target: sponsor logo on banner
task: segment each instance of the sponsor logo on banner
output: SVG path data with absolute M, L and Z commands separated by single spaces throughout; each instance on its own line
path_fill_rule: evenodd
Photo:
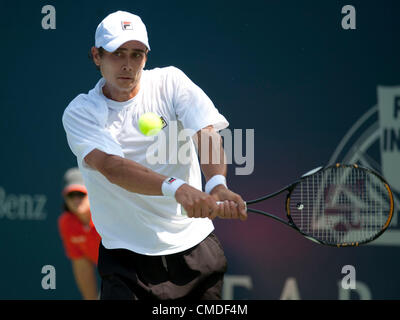
M 378 98 L 380 133 L 380 147 L 382 172 L 388 181 L 390 185 L 398 191 L 400 191 L 400 87 L 378 87 Z
M 388 182 L 392 189 L 394 196 L 395 211 L 389 228 L 382 236 L 369 244 L 371 246 L 381 245 L 386 246 L 400 246 L 400 230 L 399 226 L 400 202 L 400 86 L 378 86 L 377 91 L 378 103 L 359 118 L 344 136 L 331 157 L 328 164 L 341 163 L 351 164 L 355 163 L 373 169 L 381 174 Z
M 33 195 L 29 194 L 17 194 L 7 193 L 5 189 L 0 185 L 0 220 L 6 219 L 9 220 L 44 220 L 47 218 L 47 214 L 45 210 L 47 202 L 47 196 L 43 194 L 37 194 Z

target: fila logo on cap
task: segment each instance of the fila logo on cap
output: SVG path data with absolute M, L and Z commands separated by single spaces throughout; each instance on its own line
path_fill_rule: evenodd
M 123 31 L 124 30 L 133 30 L 133 27 L 130 21 L 121 21 Z

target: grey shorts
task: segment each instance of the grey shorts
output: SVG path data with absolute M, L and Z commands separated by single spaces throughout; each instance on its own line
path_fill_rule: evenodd
M 113 299 L 124 300 L 167 300 L 171 299 L 194 300 L 206 299 L 211 300 L 221 299 L 221 294 L 224 274 L 227 269 L 227 261 L 220 243 L 215 234 L 211 233 L 207 238 L 197 245 L 190 249 L 179 253 L 163 256 L 150 256 L 138 254 L 126 249 L 106 249 L 101 243 L 99 249 L 98 270 L 102 280 L 101 289 L 101 300 Z

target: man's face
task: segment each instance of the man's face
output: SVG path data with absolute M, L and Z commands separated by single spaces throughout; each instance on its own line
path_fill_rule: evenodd
M 93 47 L 92 49 L 92 53 L 95 64 L 99 66 L 102 75 L 106 81 L 105 89 L 112 99 L 119 101 L 119 100 L 123 101 L 125 97 L 135 90 L 140 82 L 141 74 L 147 60 L 147 49 L 145 45 L 138 41 L 128 41 L 122 45 L 116 50 L 112 52 L 105 51 L 101 58 L 97 48 Z

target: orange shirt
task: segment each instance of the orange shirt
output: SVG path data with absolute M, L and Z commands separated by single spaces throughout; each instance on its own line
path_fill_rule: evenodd
M 76 259 L 84 257 L 89 259 L 97 265 L 99 244 L 100 244 L 101 239 L 94 226 L 91 219 L 88 226 L 84 226 L 78 218 L 77 216 L 70 212 L 65 212 L 59 217 L 58 222 L 59 230 L 63 243 L 67 257 L 71 259 Z

